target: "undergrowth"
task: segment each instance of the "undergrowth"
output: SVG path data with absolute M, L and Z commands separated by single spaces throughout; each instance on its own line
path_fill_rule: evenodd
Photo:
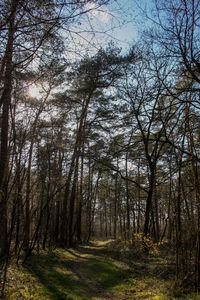
M 172 258 L 162 255 L 162 251 L 168 247 L 166 243 L 155 244 L 149 237 L 144 241 L 141 235 L 135 235 L 131 241 L 100 241 L 80 246 L 75 249 L 57 249 L 53 251 L 41 251 L 39 256 L 36 252 L 30 257 L 25 265 L 20 264 L 17 266 L 14 262 L 10 264 L 8 271 L 5 299 L 53 299 L 82 300 L 91 299 L 95 300 L 106 299 L 130 299 L 137 300 L 141 299 L 164 300 L 184 299 L 187 300 L 200 300 L 200 296 L 192 293 L 192 287 L 181 286 L 177 287 L 174 280 L 174 264 Z M 146 250 L 148 246 L 148 255 Z

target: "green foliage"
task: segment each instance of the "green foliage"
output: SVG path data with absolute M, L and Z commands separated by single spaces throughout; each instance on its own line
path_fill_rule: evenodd
M 138 253 L 142 253 L 147 252 L 152 255 L 158 255 L 159 253 L 158 244 L 153 242 L 152 238 L 148 235 L 149 236 L 143 236 L 142 232 L 137 234 L 133 234 L 132 237 L 132 242 L 131 240 L 132 248 L 133 249 Z
M 160 253 L 160 247 L 167 243 L 166 241 L 155 243 L 151 237 L 149 236 L 145 236 L 144 237 L 142 233 L 130 233 L 131 238 L 128 240 L 117 241 L 117 245 L 115 245 L 120 252 L 128 255 L 132 257 L 142 257 L 147 253 L 154 256 L 158 256 Z

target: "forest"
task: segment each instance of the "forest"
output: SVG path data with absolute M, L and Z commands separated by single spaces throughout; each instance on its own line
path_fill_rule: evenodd
M 190 290 L 191 299 L 197 299 L 200 286 L 200 93 L 200 0 L 160 0 L 144 1 L 130 0 L 122 2 L 118 0 L 0 0 L 0 266 L 0 286 L 2 299 L 17 299 L 21 296 L 8 296 L 10 268 L 26 266 L 36 256 L 43 259 L 44 253 L 73 253 L 80 261 L 77 268 L 81 266 L 81 259 L 90 249 L 90 255 L 100 252 L 125 257 L 128 263 L 138 256 L 143 262 L 155 256 L 165 259 L 170 256 L 170 278 L 173 282 L 175 290 Z M 138 23 L 138 37 L 124 48 L 112 34 L 116 28 L 130 22 L 122 7 L 125 2 L 130 5 L 143 23 L 143 27 Z M 62 293 L 57 296 L 20 297 L 23 299 L 175 299 L 170 296 L 118 296 L 107 293 L 101 297 L 81 296 L 68 297 Z M 113 266 L 112 282 L 126 275 Z M 99 270 L 106 265 L 96 265 Z M 91 265 L 87 272 L 94 272 Z M 137 23 L 136 17 L 130 21 Z M 66 263 L 71 259 L 66 255 Z M 74 261 L 70 267 L 74 270 Z

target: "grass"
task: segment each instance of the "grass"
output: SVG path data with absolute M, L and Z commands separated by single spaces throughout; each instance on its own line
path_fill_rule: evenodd
M 17 267 L 13 263 L 9 269 L 6 290 L 6 295 L 7 299 L 34 299 L 38 300 L 47 299 L 60 300 L 64 299 L 69 300 L 82 300 L 91 299 L 95 300 L 106 299 L 111 299 L 115 300 L 122 299 L 127 299 L 138 300 L 142 299 L 163 300 L 185 299 L 200 300 L 198 295 L 189 296 L 184 294 L 182 289 L 179 290 L 171 288 L 173 284 L 170 278 L 173 270 L 169 270 L 166 260 L 158 257 L 153 257 L 146 259 L 135 259 L 121 255 L 118 248 L 115 252 L 111 242 L 96 242 L 89 245 L 83 246 L 76 249 L 67 249 L 69 250 L 58 249 L 51 253 L 42 251 L 39 257 L 35 254 L 30 257 L 26 265 Z

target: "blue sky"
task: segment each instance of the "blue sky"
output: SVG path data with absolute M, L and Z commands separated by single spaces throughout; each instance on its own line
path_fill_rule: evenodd
M 106 40 L 112 39 L 118 43 L 121 47 L 126 48 L 130 47 L 139 37 L 139 32 L 146 26 L 147 22 L 142 14 L 142 10 L 139 8 L 140 6 L 145 9 L 149 10 L 152 5 L 152 0 L 111 0 L 109 5 L 107 7 L 103 7 L 100 13 L 96 12 L 95 16 L 95 11 L 90 14 L 94 14 L 94 18 L 95 26 L 102 29 L 103 32 L 104 29 L 108 29 L 108 35 L 107 39 L 104 35 L 103 39 Z
M 86 8 L 91 10 L 90 12 L 80 18 L 72 27 L 73 34 L 69 33 L 70 32 L 63 33 L 66 38 L 67 47 L 69 48 L 68 54 L 76 58 L 80 58 L 86 54 L 84 53 L 93 54 L 101 47 L 105 47 L 112 40 L 125 51 L 139 38 L 139 31 L 145 24 L 140 11 L 137 5 L 137 2 L 144 7 L 149 4 L 152 0 L 111 0 L 109 5 L 101 7 L 100 9 L 96 9 L 94 3 L 87 4 Z

